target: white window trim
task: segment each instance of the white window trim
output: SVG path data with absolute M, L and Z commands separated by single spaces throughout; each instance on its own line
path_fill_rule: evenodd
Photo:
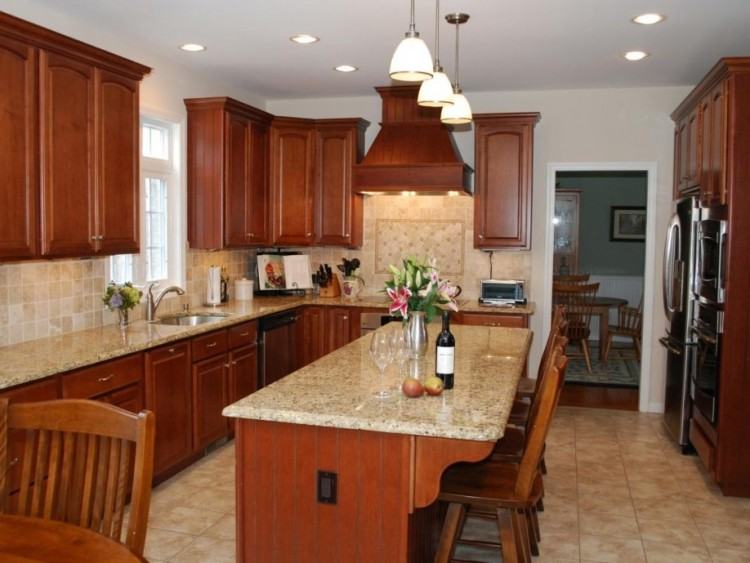
M 159 287 L 163 288 L 174 284 L 185 289 L 186 277 L 186 262 L 187 252 L 186 229 L 187 214 L 186 209 L 186 168 L 184 154 L 186 143 L 186 123 L 184 115 L 178 115 L 142 106 L 139 124 L 139 132 L 145 122 L 152 122 L 170 128 L 173 140 L 171 144 L 171 162 L 139 156 L 140 162 L 139 188 L 140 238 L 141 253 L 134 255 L 134 284 L 140 287 L 147 285 L 145 281 L 145 252 L 146 232 L 145 209 L 145 172 L 150 172 L 155 176 L 165 176 L 175 182 L 175 189 L 170 189 L 170 195 L 173 199 L 168 205 L 168 279 L 159 280 Z M 106 281 L 110 281 L 112 273 L 111 262 L 109 258 L 106 262 Z M 139 145 L 139 155 L 143 149 Z M 175 296 L 170 293 L 167 298 Z

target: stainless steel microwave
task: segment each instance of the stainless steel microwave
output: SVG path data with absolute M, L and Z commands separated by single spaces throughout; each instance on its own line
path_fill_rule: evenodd
M 525 292 L 524 288 L 525 282 L 521 280 L 499 280 L 489 279 L 481 281 L 480 303 L 487 305 L 498 305 L 521 304 L 526 303 Z

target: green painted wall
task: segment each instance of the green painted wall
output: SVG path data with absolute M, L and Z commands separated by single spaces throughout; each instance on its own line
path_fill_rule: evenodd
M 579 261 L 579 272 L 606 275 L 625 275 L 642 276 L 644 271 L 645 243 L 637 242 L 613 242 L 609 240 L 610 232 L 610 207 L 615 206 L 646 206 L 647 196 L 647 173 L 619 172 L 561 173 L 557 173 L 557 184 L 559 188 L 573 188 L 581 190 Z

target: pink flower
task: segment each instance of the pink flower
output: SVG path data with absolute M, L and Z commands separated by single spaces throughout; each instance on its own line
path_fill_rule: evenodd
M 429 277 L 430 281 L 434 284 L 437 284 L 439 281 L 439 274 L 437 270 L 434 269 L 430 271 Z
M 438 295 L 441 303 L 446 304 L 448 308 L 454 311 L 458 311 L 458 307 L 455 301 L 455 296 L 459 293 L 458 287 L 453 285 L 446 281 L 447 282 L 442 282 L 438 288 Z
M 389 288 L 386 289 L 387 294 L 392 301 L 389 307 L 389 313 L 399 312 L 404 319 L 408 318 L 408 299 L 412 296 L 412 292 L 407 287 L 399 287 L 395 289 Z

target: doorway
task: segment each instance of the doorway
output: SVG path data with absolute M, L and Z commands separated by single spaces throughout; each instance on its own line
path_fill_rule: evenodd
M 654 248 L 654 220 L 649 211 L 655 208 L 655 163 L 582 163 L 549 165 L 548 196 L 551 230 L 545 250 L 546 265 L 545 300 L 551 307 L 554 302 L 567 302 L 572 310 L 578 311 L 572 318 L 576 326 L 572 332 L 569 350 L 571 357 L 561 403 L 570 405 L 647 411 L 650 387 L 650 340 L 652 331 Z

